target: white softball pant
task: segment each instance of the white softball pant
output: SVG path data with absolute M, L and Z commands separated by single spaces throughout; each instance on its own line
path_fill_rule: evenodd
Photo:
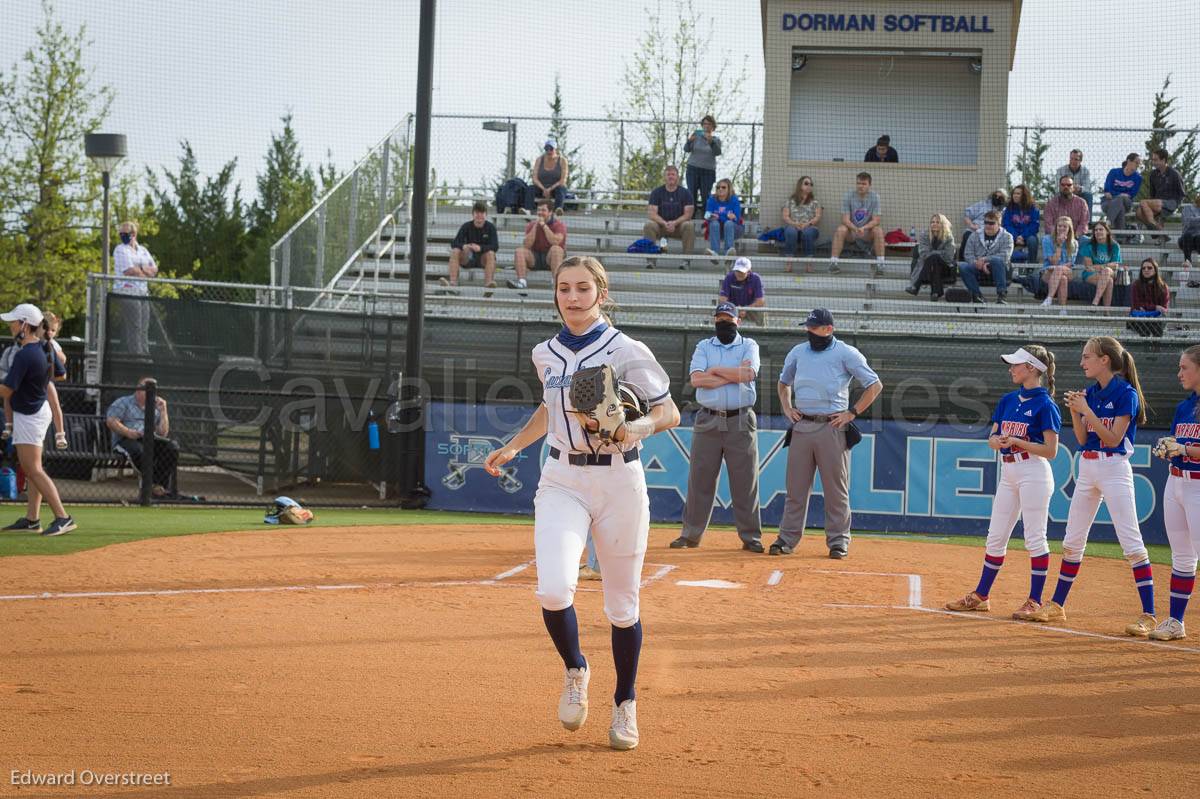
M 639 599 L 642 567 L 647 546 L 649 523 L 649 501 L 641 462 L 637 459 L 627 463 L 615 455 L 611 466 L 575 466 L 550 458 L 545 461 L 535 499 L 535 546 L 538 586 L 536 594 L 543 608 L 552 611 L 563 610 L 572 605 L 577 585 L 580 558 L 590 529 L 600 565 L 606 616 L 614 626 L 625 628 L 635 625 L 640 618 Z
M 1193 574 L 1196 570 L 1197 560 L 1200 555 L 1200 479 L 1195 480 L 1184 477 L 1170 476 L 1165 485 L 1163 500 L 1163 518 L 1172 553 L 1172 565 L 1175 572 L 1185 575 Z
M 987 555 L 1002 556 L 1006 554 L 1008 542 L 1018 519 L 1022 519 L 1025 547 L 1031 555 L 1038 556 L 1048 553 L 1047 536 L 1047 521 L 1049 505 L 1054 486 L 1054 480 L 1050 462 L 1035 455 L 1025 460 L 1003 463 L 993 505 L 986 544 Z
M 1127 456 L 1103 457 L 1096 459 L 1079 458 L 1079 467 L 1067 520 L 1063 544 L 1064 557 L 1073 560 L 1081 560 L 1101 499 L 1105 502 L 1113 522 L 1116 534 L 1126 559 L 1133 565 L 1149 557 L 1141 535 L 1136 509 L 1132 469 Z

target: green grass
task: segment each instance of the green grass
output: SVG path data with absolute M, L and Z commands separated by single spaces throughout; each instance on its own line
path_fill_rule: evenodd
M 65 554 L 143 539 L 218 532 L 273 529 L 263 523 L 263 510 L 239 508 L 204 508 L 78 507 L 71 510 L 80 528 L 62 537 L 46 538 L 26 533 L 0 533 L 0 556 Z M 462 524 L 529 525 L 532 517 L 524 516 L 440 511 L 414 511 L 395 509 L 318 509 L 311 527 L 320 528 L 379 525 L 408 525 L 415 524 L 448 525 Z M 962 545 L 983 549 L 983 538 L 978 536 L 938 536 L 925 534 L 857 532 L 855 537 Z M 1122 559 L 1122 554 L 1117 543 L 1088 543 L 1088 556 Z M 1152 563 L 1170 564 L 1170 548 L 1163 545 L 1150 545 Z M 2 519 L 15 518 L 21 511 L 20 506 L 9 504 L 12 513 Z M 1024 550 L 1023 541 L 1015 540 L 1008 545 L 1010 550 Z M 1051 541 L 1052 552 L 1061 552 L 1061 542 Z M 715 525 L 712 529 L 732 531 L 732 527 Z M 819 536 L 820 530 L 808 533 Z M 44 513 L 43 525 L 49 521 Z

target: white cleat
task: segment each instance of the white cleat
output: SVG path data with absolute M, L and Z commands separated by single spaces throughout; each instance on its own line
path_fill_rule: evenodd
M 1168 618 L 1160 623 L 1148 634 L 1148 638 L 1152 640 L 1163 641 L 1178 640 L 1186 638 L 1186 633 L 1183 623 L 1173 618 Z
M 586 720 L 588 712 L 588 686 L 590 679 L 590 670 L 585 667 L 565 670 L 563 689 L 558 706 L 558 717 L 564 728 L 570 731 L 576 731 L 583 725 Z
M 612 714 L 612 721 L 609 732 L 610 747 L 617 750 L 632 750 L 638 745 L 639 739 L 636 718 L 636 700 L 631 699 L 613 707 Z

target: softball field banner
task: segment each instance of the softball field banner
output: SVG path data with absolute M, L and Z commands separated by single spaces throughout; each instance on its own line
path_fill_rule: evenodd
M 922 426 L 860 420 L 864 440 L 852 450 L 850 461 L 850 502 L 855 530 L 920 532 L 985 535 L 1000 467 L 998 454 L 987 446 L 985 428 L 966 430 L 945 425 Z M 546 458 L 545 443 L 529 447 L 495 479 L 482 466 L 488 453 L 508 440 L 532 413 L 527 407 L 488 407 L 486 414 L 477 406 L 434 402 L 431 408 L 426 453 L 426 480 L 433 493 L 429 507 L 436 509 L 531 514 L 542 461 Z M 642 457 L 655 523 L 679 522 L 688 480 L 691 440 L 690 413 L 679 427 L 642 441 Z M 1161 513 L 1161 491 L 1167 477 L 1167 465 L 1150 454 L 1151 445 L 1163 431 L 1140 431 L 1132 459 L 1137 510 L 1146 543 L 1167 544 Z M 782 417 L 760 417 L 758 432 L 762 518 L 765 531 L 778 525 L 785 501 L 787 450 L 781 446 L 786 422 Z M 1052 468 L 1056 484 L 1050 507 L 1050 535 L 1061 539 L 1077 466 L 1074 437 L 1066 427 Z M 722 469 L 712 523 L 732 524 L 727 476 Z M 1116 540 L 1107 508 L 1102 504 L 1090 539 Z M 818 477 L 809 509 L 808 526 L 823 526 L 823 498 Z

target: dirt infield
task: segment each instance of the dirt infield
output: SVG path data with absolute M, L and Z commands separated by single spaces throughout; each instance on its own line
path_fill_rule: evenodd
M 1028 557 L 1012 552 L 992 594 L 998 610 L 985 619 L 926 611 L 975 586 L 983 549 L 879 539 L 857 539 L 847 561 L 828 561 L 819 534 L 789 558 L 739 552 L 733 534 L 712 534 L 697 551 L 668 550 L 674 529 L 653 530 L 641 603 L 646 634 L 639 681 L 640 748 L 627 754 L 608 750 L 606 733 L 613 680 L 608 628 L 594 583 L 577 597 L 584 649 L 594 666 L 591 717 L 579 733 L 564 732 L 555 718 L 562 666 L 545 634 L 534 596 L 530 527 L 428 527 L 276 530 L 148 540 L 55 558 L 0 558 L 0 794 L 29 797 L 772 796 L 1168 796 L 1200 783 L 1200 639 L 1162 645 L 1118 637 L 1139 606 L 1129 570 L 1123 561 L 1088 559 L 1071 597 L 1069 632 L 999 621 L 1020 603 L 1028 583 Z M 170 773 L 171 787 L 83 787 L 87 774 Z M 73 772 L 75 787 L 19 787 L 12 778 Z M 1160 611 L 1166 612 L 1168 568 L 1155 569 Z M 680 581 L 725 581 L 727 588 L 680 585 Z

